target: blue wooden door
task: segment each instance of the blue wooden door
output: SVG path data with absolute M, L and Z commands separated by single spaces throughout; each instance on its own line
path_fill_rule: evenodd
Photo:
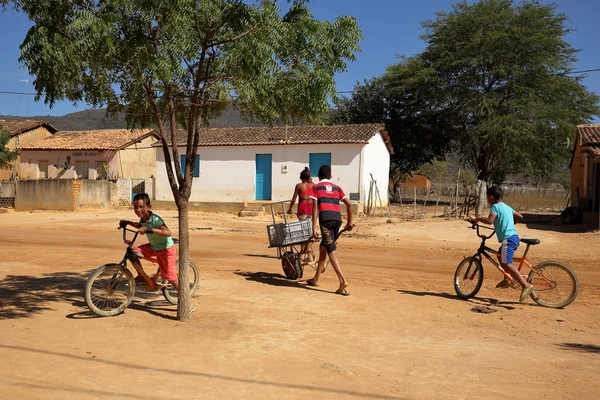
M 256 200 L 271 200 L 272 182 L 272 154 L 256 154 Z
M 313 177 L 315 182 L 316 182 L 318 175 L 319 168 L 323 165 L 327 165 L 331 166 L 331 153 L 309 153 L 309 166 L 311 173 L 312 178 Z

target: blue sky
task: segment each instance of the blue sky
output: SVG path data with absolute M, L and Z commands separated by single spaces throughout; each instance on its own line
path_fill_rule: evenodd
M 449 10 L 456 0 L 312 0 L 310 4 L 316 17 L 320 19 L 332 20 L 338 16 L 347 14 L 356 17 L 364 36 L 356 62 L 349 64 L 347 73 L 338 75 L 336 79 L 339 91 L 350 91 L 356 82 L 382 74 L 388 65 L 397 61 L 396 55 L 409 56 L 420 52 L 424 47 L 424 42 L 419 38 L 423 31 L 419 22 L 435 18 L 435 12 Z M 0 47 L 0 91 L 25 92 L 33 92 L 33 78 L 18 64 L 19 48 L 31 23 L 24 14 L 9 10 L 0 14 L 0 36 L 2 40 Z M 576 68 L 580 70 L 600 68 L 600 49 L 597 25 L 597 17 L 600 13 L 600 1 L 592 0 L 558 0 L 559 10 L 569 17 L 568 27 L 575 30 L 566 38 L 574 47 L 581 50 Z M 32 96 L 0 94 L 0 115 L 18 115 L 22 116 L 45 115 L 62 115 L 91 108 L 84 104 L 75 106 L 69 102 L 59 102 L 51 109 L 42 102 L 35 103 Z M 590 90 L 600 94 L 600 71 L 588 75 L 584 82 Z M 29 79 L 29 83 L 20 81 Z

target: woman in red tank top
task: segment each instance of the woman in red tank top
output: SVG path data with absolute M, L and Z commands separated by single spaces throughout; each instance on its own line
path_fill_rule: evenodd
M 292 213 L 293 206 L 298 198 L 298 206 L 297 215 L 299 219 L 311 218 L 313 210 L 313 201 L 308 194 L 314 185 L 312 181 L 309 169 L 307 167 L 301 172 L 300 177 L 301 182 L 296 185 L 294 190 L 294 194 L 289 207 L 288 214 Z

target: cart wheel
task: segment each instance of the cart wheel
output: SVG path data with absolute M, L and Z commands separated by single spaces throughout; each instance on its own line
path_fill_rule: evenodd
M 287 279 L 296 280 L 302 278 L 303 274 L 303 270 L 302 266 L 299 261 L 297 254 L 291 252 L 287 252 L 281 257 L 282 268 Z

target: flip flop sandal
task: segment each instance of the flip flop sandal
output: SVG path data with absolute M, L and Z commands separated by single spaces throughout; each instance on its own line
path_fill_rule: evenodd
M 335 294 L 338 294 L 344 296 L 348 296 L 351 294 L 347 292 L 346 289 L 341 290 L 343 291 L 335 291 Z
M 306 281 L 307 286 L 311 286 L 315 287 L 319 285 L 317 284 L 316 284 L 312 281 L 310 279 Z

